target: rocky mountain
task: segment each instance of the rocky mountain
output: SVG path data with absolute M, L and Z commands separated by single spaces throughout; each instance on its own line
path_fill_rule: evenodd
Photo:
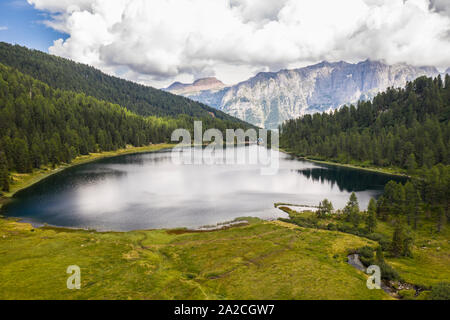
M 167 88 L 163 89 L 175 94 L 182 95 L 186 96 L 195 95 L 203 91 L 217 91 L 226 87 L 225 84 L 214 77 L 209 77 L 207 78 L 203 78 L 197 80 L 191 84 L 186 84 L 178 82 L 175 82 Z
M 344 62 L 330 63 L 326 61 L 306 67 L 292 70 L 282 70 L 278 72 L 263 72 L 245 81 L 229 87 L 221 87 L 217 84 L 224 84 L 215 78 L 201 79 L 190 85 L 175 83 L 165 90 L 170 92 L 180 94 L 217 108 L 231 115 L 261 127 L 272 129 L 288 119 L 296 118 L 304 114 L 325 111 L 335 109 L 344 104 L 355 103 L 361 99 L 370 99 L 378 93 L 389 87 L 403 87 L 406 83 L 422 75 L 436 76 L 440 73 L 435 67 L 416 67 L 404 64 L 389 65 L 379 61 L 366 60 L 355 64 Z M 195 85 L 196 82 L 208 83 L 204 85 Z M 208 88 L 209 83 L 213 87 Z

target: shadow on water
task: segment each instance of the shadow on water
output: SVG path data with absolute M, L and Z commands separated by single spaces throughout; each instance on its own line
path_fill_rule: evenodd
M 404 177 L 394 176 L 350 168 L 346 168 L 337 166 L 331 166 L 329 167 L 321 167 L 307 168 L 296 170 L 297 173 L 301 174 L 312 181 L 324 183 L 327 182 L 334 186 L 336 185 L 340 191 L 357 192 L 369 189 L 381 190 L 390 180 L 394 180 L 398 182 L 406 182 L 407 178 Z

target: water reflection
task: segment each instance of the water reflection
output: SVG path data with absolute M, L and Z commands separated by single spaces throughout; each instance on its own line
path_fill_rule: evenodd
M 376 189 L 382 188 L 388 181 L 392 179 L 392 176 L 380 174 L 375 174 L 371 172 L 339 167 L 322 167 L 308 168 L 297 170 L 296 171 L 315 182 L 326 183 L 330 183 L 331 187 L 337 186 L 340 191 L 354 192 L 363 191 L 369 188 Z M 400 178 L 396 178 L 396 180 L 403 180 Z
M 260 164 L 231 165 L 222 164 L 206 165 L 175 165 L 172 161 L 170 151 L 144 154 L 128 155 L 107 159 L 70 168 L 52 176 L 17 194 L 16 200 L 4 208 L 5 214 L 20 217 L 30 221 L 44 222 L 52 225 L 89 228 L 101 230 L 126 230 L 183 227 L 197 227 L 232 220 L 237 217 L 250 216 L 265 218 L 275 218 L 283 214 L 273 207 L 274 202 L 284 202 L 300 204 L 315 205 L 325 197 L 329 198 L 336 208 L 343 208 L 352 190 L 356 192 L 362 208 L 366 207 L 370 198 L 379 196 L 384 185 L 391 177 L 374 173 L 338 167 L 324 166 L 294 159 L 284 154 L 280 154 L 279 169 L 276 175 L 266 176 L 260 174 Z M 260 146 L 247 147 L 249 152 L 258 152 Z

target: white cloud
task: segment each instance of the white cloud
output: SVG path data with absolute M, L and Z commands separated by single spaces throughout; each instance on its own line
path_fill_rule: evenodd
M 70 35 L 65 41 L 59 39 L 48 49 L 51 53 L 96 66 L 107 72 L 120 75 L 133 80 L 160 86 L 181 79 L 187 81 L 203 76 L 215 75 L 225 82 L 232 83 L 244 79 L 261 70 L 276 70 L 322 60 L 339 60 L 356 61 L 368 58 L 384 60 L 389 63 L 405 62 L 416 65 L 433 65 L 443 68 L 450 66 L 450 8 L 448 0 L 314 0 L 161 0 L 157 1 L 135 0 L 27 0 L 36 7 L 53 13 L 53 19 L 45 24 Z
M 8 27 L 6 26 L 0 26 L 0 31 L 4 31 L 8 30 Z

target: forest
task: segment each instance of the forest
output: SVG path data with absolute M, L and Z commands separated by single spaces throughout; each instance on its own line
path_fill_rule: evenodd
M 195 101 L 144 85 L 107 75 L 90 66 L 52 55 L 36 50 L 29 49 L 18 45 L 13 45 L 0 41 L 0 63 L 15 68 L 19 71 L 45 83 L 55 89 L 67 90 L 85 94 L 96 98 L 118 104 L 137 114 L 145 116 L 176 116 L 184 114 L 194 117 L 204 117 L 212 115 L 217 118 L 242 123 L 246 123 L 218 110 Z
M 450 76 L 447 74 L 443 82 L 440 76 L 433 78 L 421 77 L 407 84 L 405 88 L 390 88 L 379 94 L 371 101 L 361 101 L 355 106 L 345 106 L 331 113 L 316 113 L 285 122 L 280 128 L 280 145 L 283 149 L 307 158 L 362 165 L 401 168 L 409 175 L 409 180 L 404 184 L 391 181 L 385 186 L 383 194 L 376 202 L 373 198 L 366 214 L 362 214 L 354 203 L 356 199 L 351 199 L 342 212 L 347 224 L 330 225 L 329 228 L 364 236 L 371 236 L 377 220 L 394 222 L 395 226 L 394 239 L 390 242 L 383 239 L 384 249 L 389 243 L 390 249 L 395 256 L 406 256 L 410 254 L 410 239 L 408 230 L 415 230 L 425 221 L 433 221 L 431 232 L 441 232 L 450 217 L 450 128 L 448 120 L 450 113 Z M 325 198 L 320 205 L 317 217 L 322 218 L 332 211 L 332 204 Z M 374 236 L 373 240 L 381 240 Z
M 46 84 L 7 66 L 0 64 L 0 190 L 9 191 L 9 171 L 24 173 L 48 164 L 55 166 L 60 163 L 70 163 L 72 159 L 80 155 L 123 148 L 127 145 L 140 146 L 152 143 L 170 142 L 171 132 L 177 128 L 185 128 L 192 131 L 194 118 L 183 113 L 175 117 L 159 117 L 153 116 L 145 117 L 137 115 L 121 106 L 94 98 L 81 93 L 51 88 Z M 216 128 L 225 132 L 226 128 L 249 127 L 244 123 L 228 120 L 222 120 L 208 115 L 197 119 L 203 121 L 203 129 Z
M 450 76 L 447 74 L 443 82 L 440 76 L 434 79 L 422 77 L 408 83 L 405 88 L 390 88 L 379 94 L 371 101 L 360 101 L 357 105 L 344 106 L 330 113 L 317 113 L 313 115 L 306 115 L 297 119 L 286 121 L 280 128 L 280 146 L 284 149 L 293 153 L 313 159 L 335 161 L 341 163 L 354 163 L 366 166 L 396 167 L 405 169 L 412 173 L 419 168 L 429 168 L 439 163 L 446 165 L 450 164 L 450 128 L 448 120 L 450 113 Z

